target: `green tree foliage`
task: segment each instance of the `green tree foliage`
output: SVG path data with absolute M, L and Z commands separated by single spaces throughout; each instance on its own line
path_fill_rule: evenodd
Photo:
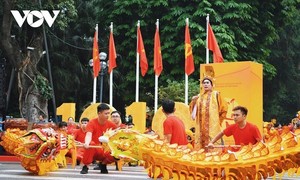
M 114 22 L 114 36 L 116 48 L 118 54 L 117 67 L 114 71 L 114 106 L 122 111 L 124 104 L 128 105 L 135 100 L 136 46 L 136 29 L 137 21 L 141 20 L 141 29 L 149 65 L 148 73 L 144 77 L 140 77 L 140 101 L 145 101 L 149 107 L 153 106 L 154 83 L 153 56 L 155 25 L 156 20 L 161 21 L 159 26 L 163 60 L 163 71 L 159 79 L 160 98 L 167 97 L 183 101 L 184 77 L 184 37 L 185 19 L 189 17 L 190 25 L 190 31 L 195 63 L 195 71 L 189 78 L 191 87 L 198 83 L 200 64 L 205 62 L 206 17 L 209 13 L 210 23 L 220 46 L 225 62 L 242 61 L 254 61 L 264 64 L 264 117 L 266 121 L 273 114 L 278 115 L 280 119 L 294 113 L 299 107 L 299 41 L 299 0 L 270 1 L 248 0 L 241 1 L 227 0 L 204 1 L 192 0 L 174 0 L 170 1 L 164 0 L 132 0 L 128 1 L 116 0 L 75 0 L 75 6 L 66 8 L 66 16 L 78 13 L 78 17 L 70 18 L 69 26 L 61 22 L 55 24 L 54 28 L 47 30 L 50 38 L 51 55 L 53 66 L 56 96 L 59 102 L 75 101 L 81 107 L 92 100 L 92 86 L 91 69 L 86 66 L 92 57 L 92 40 L 95 25 L 99 23 L 99 45 L 100 51 L 108 52 L 109 25 Z M 108 84 L 105 80 L 104 100 L 108 102 Z M 53 5 L 59 4 L 53 0 Z M 67 3 L 69 1 L 59 1 Z
M 25 0 L 20 2 L 10 0 L 6 0 L 2 2 L 1 10 L 2 16 L 0 35 L 0 46 L 4 56 L 8 61 L 12 69 L 14 69 L 17 77 L 16 86 L 12 88 L 18 89 L 18 104 L 20 112 L 20 116 L 28 119 L 28 121 L 32 122 L 36 120 L 39 114 L 43 114 L 48 118 L 48 109 L 47 100 L 52 97 L 52 90 L 49 86 L 48 82 L 44 76 L 48 75 L 40 73 L 38 65 L 43 55 L 44 48 L 49 52 L 42 42 L 47 40 L 43 38 L 44 26 L 33 28 L 26 21 L 20 28 L 13 20 L 10 10 L 18 10 L 23 15 L 22 10 L 47 10 L 51 12 L 51 10 L 60 10 L 63 14 L 55 20 L 60 26 L 61 30 L 68 26 L 68 25 L 76 15 L 76 12 L 73 0 L 64 0 L 55 2 L 51 1 L 43 1 L 39 0 L 29 1 Z M 62 9 L 71 9 L 72 13 L 65 14 Z
M 264 116 L 265 120 L 270 120 L 273 115 L 277 116 L 279 123 L 283 124 L 287 124 L 294 118 L 296 113 L 300 108 L 300 55 L 299 51 L 300 45 L 300 20 L 299 16 L 300 12 L 299 5 L 299 0 L 297 6 L 291 6 L 298 1 L 287 0 L 281 2 L 281 6 L 284 7 L 281 11 L 285 16 L 285 26 L 278 26 L 277 29 L 279 36 L 278 40 L 270 46 L 272 52 L 268 60 L 277 70 L 276 76 L 271 80 L 265 79 L 264 84 Z
M 49 84 L 48 80 L 44 77 L 40 75 L 37 75 L 35 80 L 34 83 L 36 89 L 40 92 L 43 97 L 43 98 L 48 99 L 52 98 L 52 89 Z
M 177 82 L 179 81 L 173 80 L 175 81 L 167 80 L 166 85 L 159 88 L 159 95 L 160 99 L 171 99 L 177 102 L 185 102 L 185 82 L 183 81 Z M 189 90 L 188 97 L 190 98 L 195 95 L 199 94 L 199 81 L 197 81 L 191 80 L 189 83 Z
M 58 18 L 58 23 L 55 23 L 52 28 L 47 29 L 48 44 L 49 44 L 52 71 L 57 107 L 66 102 L 72 102 L 76 103 L 76 117 L 79 117 L 82 112 L 82 108 L 92 101 L 92 87 L 93 89 L 91 70 L 88 64 L 89 59 L 91 59 L 92 39 L 85 36 L 86 31 L 91 30 L 86 26 L 87 22 L 80 22 L 85 18 L 78 18 L 77 13 L 82 13 L 85 9 L 76 3 L 70 6 L 70 1 L 65 1 L 65 4 L 60 5 L 62 16 L 73 16 L 73 18 L 69 18 L 68 21 L 61 21 Z M 41 62 L 42 72 L 47 73 L 46 62 Z
M 123 97 L 127 103 L 134 100 L 134 95 L 133 91 L 135 86 L 136 32 L 136 25 L 138 20 L 141 20 L 141 29 L 143 36 L 147 55 L 149 63 L 149 69 L 148 73 L 144 78 L 140 79 L 141 94 L 147 94 L 140 99 L 146 101 L 148 93 L 151 96 L 154 90 L 153 59 L 153 40 L 154 36 L 156 19 L 160 19 L 160 34 L 164 69 L 159 79 L 159 86 L 167 86 L 167 80 L 179 80 L 184 78 L 184 33 L 185 19 L 190 18 L 190 31 L 196 67 L 205 62 L 206 15 L 210 13 L 210 22 L 217 38 L 225 61 L 256 61 L 264 65 L 264 79 L 271 80 L 276 74 L 276 69 L 269 60 L 272 49 L 271 45 L 279 38 L 278 26 L 285 25 L 287 16 L 283 9 L 287 7 L 295 7 L 296 2 L 292 1 L 287 5 L 283 5 L 279 2 L 269 1 L 245 1 L 241 2 L 231 1 L 214 1 L 178 0 L 168 1 L 164 0 L 150 1 L 141 0 L 121 1 L 112 1 L 105 0 L 101 1 L 90 1 L 97 15 L 92 22 L 101 24 L 105 44 L 107 44 L 108 28 L 110 22 L 114 22 L 114 30 L 117 52 L 123 56 L 123 60 L 118 63 L 117 70 L 124 74 L 120 88 L 121 94 L 127 94 Z M 200 73 L 197 67 L 195 72 L 190 78 L 198 79 Z

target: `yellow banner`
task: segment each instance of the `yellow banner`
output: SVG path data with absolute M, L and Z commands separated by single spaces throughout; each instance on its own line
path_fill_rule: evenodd
M 233 106 L 240 105 L 247 107 L 248 111 L 247 121 L 256 124 L 262 134 L 263 126 L 263 92 L 262 85 L 263 81 L 262 64 L 257 63 L 253 62 L 246 61 L 244 62 L 215 63 L 211 64 L 200 64 L 200 79 L 202 79 L 204 74 L 208 74 L 214 76 L 215 80 L 214 84 L 215 84 L 214 90 L 220 91 L 222 96 L 228 104 L 228 108 L 227 118 L 222 125 L 222 129 L 226 128 L 226 124 L 233 124 L 234 120 L 230 120 Z M 233 141 L 232 137 L 226 140 Z

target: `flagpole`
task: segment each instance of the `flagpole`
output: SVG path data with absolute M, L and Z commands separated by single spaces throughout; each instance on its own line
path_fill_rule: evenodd
M 155 104 L 154 111 L 156 114 L 156 112 L 158 108 L 158 75 L 155 75 Z
M 188 102 L 188 76 L 186 72 L 185 74 L 185 103 L 187 106 Z M 186 18 L 186 26 L 189 26 L 189 20 L 190 19 Z M 185 58 L 187 58 L 186 56 Z
M 109 101 L 110 106 L 113 106 L 113 70 L 112 68 L 110 75 L 110 84 L 109 82 L 110 86 Z M 113 22 L 111 22 L 110 29 L 111 29 L 111 33 L 113 33 Z M 113 60 L 108 59 L 111 61 Z
M 209 14 L 207 14 L 206 22 L 207 20 L 206 25 L 206 64 L 209 64 L 209 56 L 208 41 L 208 33 L 209 19 Z
M 96 103 L 96 94 L 97 80 L 97 76 L 96 78 L 93 74 L 94 78 L 93 87 L 93 103 Z M 97 44 L 98 42 L 98 25 L 97 23 L 95 29 L 97 33 Z M 94 61 L 93 64 L 94 66 Z
M 135 101 L 138 102 L 139 102 L 139 63 L 140 59 L 138 50 L 137 49 L 136 57 L 136 97 Z M 138 42 L 139 40 L 138 37 L 139 39 L 138 34 L 138 30 L 137 33 L 137 47 L 138 49 Z M 138 20 L 137 27 L 138 29 L 140 26 L 140 20 Z
M 98 78 L 94 77 L 93 88 L 93 103 L 96 103 L 96 91 L 97 79 Z
M 185 104 L 188 105 L 188 76 L 189 75 L 185 74 Z
M 155 97 L 154 101 L 155 99 L 154 106 L 154 112 L 155 114 L 158 108 L 157 105 L 158 107 L 158 75 L 155 74 Z M 159 19 L 157 19 L 156 26 L 156 27 L 159 32 Z

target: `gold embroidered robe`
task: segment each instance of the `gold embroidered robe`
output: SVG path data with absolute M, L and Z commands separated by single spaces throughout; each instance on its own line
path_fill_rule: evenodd
M 197 148 L 205 148 L 205 146 L 207 146 L 211 139 L 215 137 L 220 131 L 221 133 L 221 127 L 223 120 L 226 116 L 227 112 L 227 105 L 225 101 L 221 98 L 220 92 L 216 91 L 208 91 L 203 93 L 202 93 L 197 100 L 193 100 L 190 104 L 190 110 L 192 113 L 196 105 L 196 109 L 197 107 L 196 115 L 195 119 L 196 121 L 195 144 Z M 220 140 L 215 143 L 217 144 L 221 144 L 221 140 Z

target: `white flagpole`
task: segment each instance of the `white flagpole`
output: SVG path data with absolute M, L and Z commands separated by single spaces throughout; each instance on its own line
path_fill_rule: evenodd
M 136 100 L 134 101 L 139 102 L 139 64 L 140 58 L 138 50 L 137 49 L 136 57 Z M 137 28 L 141 27 L 140 26 L 140 22 L 138 19 Z M 138 40 L 139 42 L 138 35 L 138 31 L 137 34 L 137 47 L 138 49 Z
M 155 74 L 155 101 L 154 105 L 155 103 L 154 108 L 154 109 L 155 114 L 158 108 L 158 75 Z M 158 30 L 159 33 L 159 19 L 157 19 L 156 26 Z
M 93 103 L 96 103 L 96 93 L 97 81 L 97 77 L 94 77 L 93 88 Z M 97 36 L 96 34 L 97 37 L 97 44 L 98 42 L 98 25 L 97 23 L 95 29 L 97 33 Z M 93 60 L 93 64 L 94 66 L 94 62 Z
M 209 64 L 209 56 L 208 41 L 208 32 L 209 18 L 209 14 L 207 14 L 206 22 L 207 20 L 206 27 L 206 64 Z
M 188 105 L 188 76 L 189 75 L 185 74 L 185 104 Z
M 155 103 L 154 112 L 156 112 L 158 108 L 158 75 L 155 75 Z
M 113 95 L 112 97 L 113 93 L 113 69 L 110 74 L 110 98 L 109 102 L 110 106 L 113 106 Z
M 188 76 L 185 72 L 185 103 L 187 106 L 188 102 Z M 189 26 L 189 20 L 190 19 L 186 18 L 186 26 Z M 185 56 L 185 60 L 186 62 L 186 58 Z
M 110 74 L 110 87 L 109 102 L 110 106 L 113 106 L 113 68 Z M 111 30 L 111 33 L 113 33 L 113 22 L 111 22 L 111 27 L 110 25 Z
M 93 88 L 93 103 L 96 103 L 96 89 L 97 81 L 97 77 L 94 77 Z

